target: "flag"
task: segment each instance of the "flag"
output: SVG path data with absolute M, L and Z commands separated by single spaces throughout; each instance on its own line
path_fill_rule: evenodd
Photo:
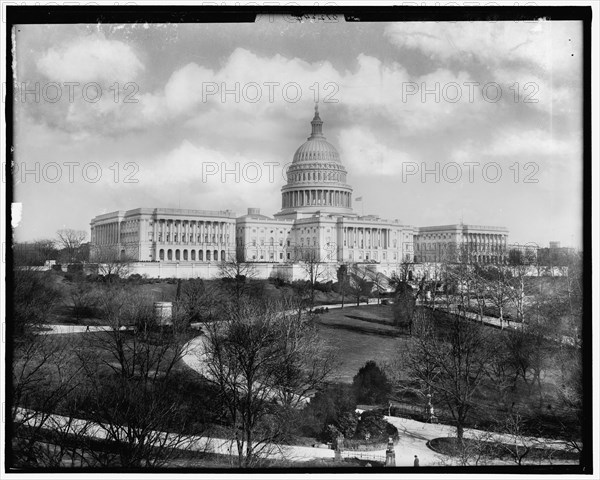
M 360 197 L 355 198 L 355 201 L 362 201 L 363 200 L 362 196 Z

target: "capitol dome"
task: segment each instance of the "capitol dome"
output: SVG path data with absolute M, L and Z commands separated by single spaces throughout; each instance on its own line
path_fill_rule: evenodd
M 341 163 L 339 154 L 333 145 L 332 145 L 323 138 L 313 137 L 311 136 L 307 141 L 298 148 L 293 158 L 293 163 L 305 161 L 312 161 L 335 162 Z
M 299 147 L 293 157 L 293 163 L 302 162 L 334 162 L 341 163 L 339 154 L 333 145 L 327 142 L 322 132 L 322 127 L 323 123 L 319 115 L 318 108 L 318 104 L 315 108 L 315 114 L 313 120 L 311 121 L 312 131 L 306 142 Z
M 314 117 L 311 122 L 312 131 L 310 136 L 295 152 L 292 163 L 287 171 L 287 183 L 282 189 L 282 208 L 281 215 L 291 214 L 296 212 L 310 214 L 319 212 L 326 213 L 352 214 L 352 189 L 346 182 L 347 172 L 341 161 L 339 153 L 333 145 L 327 141 L 322 132 L 323 122 L 319 116 L 318 105 L 316 105 Z

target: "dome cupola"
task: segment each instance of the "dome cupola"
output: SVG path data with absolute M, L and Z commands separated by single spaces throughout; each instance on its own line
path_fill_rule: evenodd
M 326 213 L 352 214 L 352 189 L 346 182 L 347 172 L 341 161 L 339 154 L 335 147 L 327 141 L 323 133 L 323 122 L 320 117 L 317 103 L 311 125 L 311 134 L 308 138 L 296 151 L 293 157 L 293 161 L 287 171 L 287 183 L 282 189 L 282 211 L 277 215 L 284 215 L 296 212 L 310 214 L 319 212 Z

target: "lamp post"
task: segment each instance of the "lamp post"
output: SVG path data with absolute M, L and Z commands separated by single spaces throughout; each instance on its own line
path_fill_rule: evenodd
M 386 457 L 385 466 L 388 467 L 393 467 L 396 465 L 395 460 L 395 454 L 393 441 L 392 437 L 389 437 L 388 444 L 386 451 Z

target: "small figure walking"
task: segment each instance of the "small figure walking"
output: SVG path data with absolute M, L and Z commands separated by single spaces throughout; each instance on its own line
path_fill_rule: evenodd
M 414 467 L 418 467 L 420 466 L 419 461 L 419 459 L 417 455 L 415 455 L 414 458 Z

